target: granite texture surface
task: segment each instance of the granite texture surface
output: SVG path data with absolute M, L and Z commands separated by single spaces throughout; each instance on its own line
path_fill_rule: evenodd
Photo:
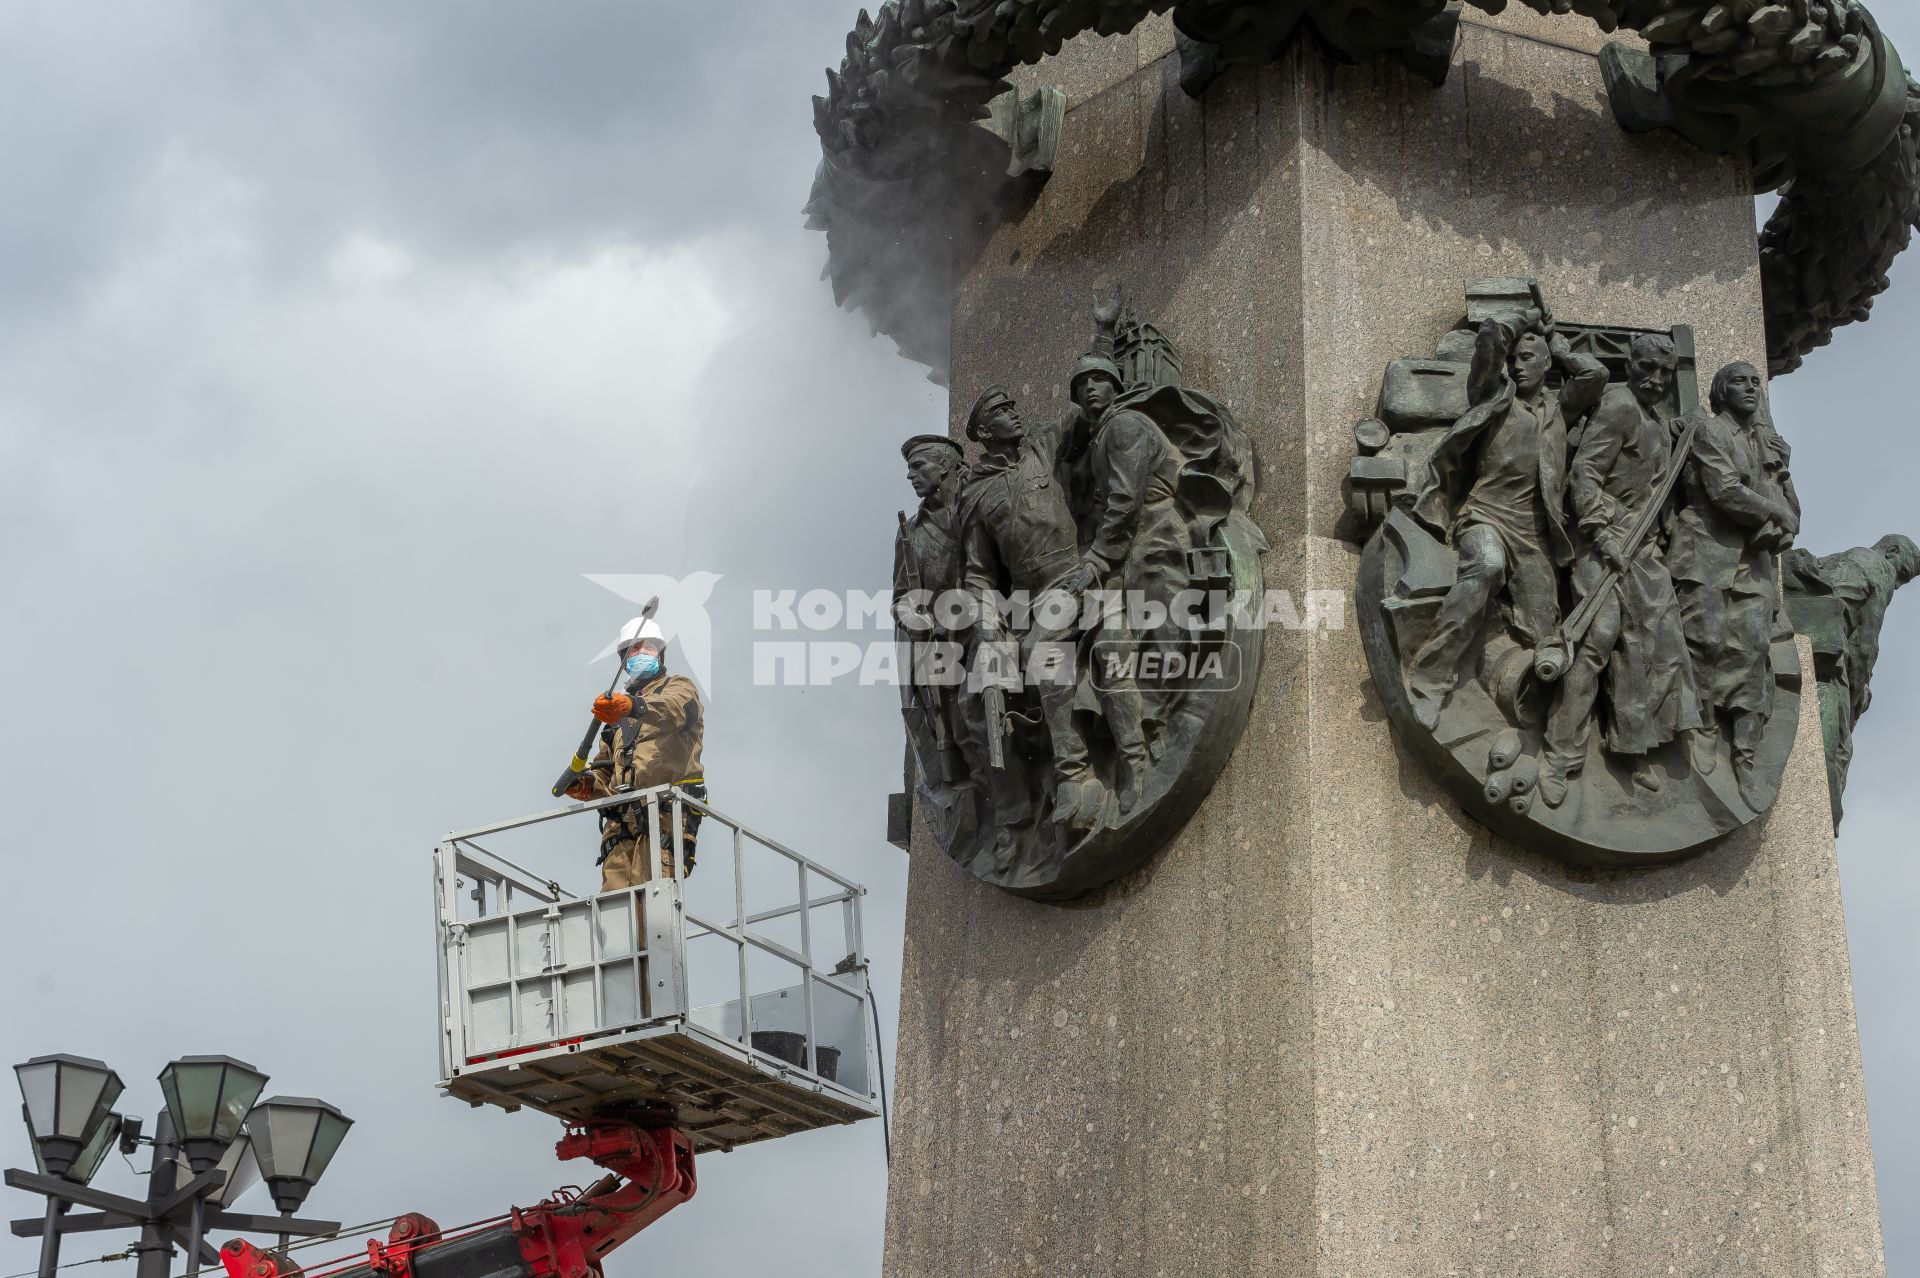
M 1069 908 L 1034 905 L 976 883 L 917 829 L 910 882 L 886 1252 L 888 1278 L 976 1275 L 1618 1275 L 1877 1275 L 1884 1271 L 1817 710 L 1809 706 L 1779 804 L 1767 819 L 1690 863 L 1638 875 L 1572 871 L 1497 842 L 1457 810 L 1397 743 L 1375 699 L 1351 613 L 1333 609 L 1338 625 L 1270 634 L 1255 715 L 1226 773 L 1189 827 L 1143 871 Z M 1750 182 L 1743 165 L 1616 128 L 1591 55 L 1472 22 L 1447 87 L 1436 90 L 1391 63 L 1335 68 L 1308 42 L 1278 65 L 1229 71 L 1198 101 L 1179 90 L 1176 58 L 1080 48 L 1031 70 L 1040 83 L 1076 84 L 1056 174 L 1035 206 L 955 281 L 953 413 L 989 381 L 1006 382 L 1034 417 L 1065 408 L 1065 376 L 1087 341 L 1090 295 L 1118 284 L 1180 344 L 1192 381 L 1223 396 L 1259 442 L 1267 472 L 1256 514 L 1270 540 L 1268 591 L 1349 591 L 1357 559 L 1340 492 L 1355 421 L 1370 414 L 1382 367 L 1457 321 L 1467 276 L 1535 275 L 1566 319 L 1696 328 L 1702 368 L 1764 355 Z
M 1462 22 L 1511 33 L 1549 44 L 1597 55 L 1605 44 L 1616 40 L 1635 48 L 1646 49 L 1646 41 L 1634 31 L 1603 32 L 1593 21 L 1575 15 L 1541 14 L 1516 0 L 1498 14 L 1490 14 L 1469 4 L 1462 9 Z

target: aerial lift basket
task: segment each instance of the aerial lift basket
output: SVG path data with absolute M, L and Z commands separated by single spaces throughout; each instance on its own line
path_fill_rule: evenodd
M 619 1113 L 668 1112 L 701 1152 L 873 1117 L 880 1112 L 871 998 L 861 932 L 862 887 L 712 809 L 677 787 L 659 787 L 450 835 L 436 850 L 435 875 L 441 1015 L 441 1088 L 475 1105 L 535 1109 L 574 1124 Z M 672 871 L 633 888 L 577 897 L 486 846 L 562 821 L 571 847 L 597 847 L 600 834 L 583 814 L 624 807 L 660 847 L 663 829 L 674 852 Z M 685 876 L 685 831 L 698 814 L 698 881 Z

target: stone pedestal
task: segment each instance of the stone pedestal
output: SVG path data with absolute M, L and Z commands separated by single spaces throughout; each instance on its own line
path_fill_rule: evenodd
M 888 1278 L 976 1275 L 1522 1275 L 1881 1274 L 1880 1235 L 1816 705 L 1809 699 L 1779 805 L 1758 825 L 1683 866 L 1633 875 L 1573 871 L 1502 844 L 1461 814 L 1397 742 L 1379 709 L 1349 609 L 1345 629 L 1270 634 L 1255 715 L 1226 774 L 1183 834 L 1139 874 L 1074 907 L 1037 906 L 975 883 L 920 832 L 913 847 L 886 1256 Z M 1033 416 L 1059 412 L 1094 290 L 1119 284 L 1181 346 L 1190 382 L 1221 394 L 1258 439 L 1268 470 L 1256 513 L 1270 540 L 1268 590 L 1349 592 L 1357 561 L 1340 484 L 1387 361 L 1425 348 L 1459 317 L 1468 276 L 1537 276 L 1563 319 L 1696 329 L 1701 368 L 1763 356 L 1752 190 L 1744 165 L 1618 129 L 1605 102 L 1590 27 L 1522 18 L 1466 24 L 1450 82 L 1437 91 L 1391 63 L 1337 68 L 1308 40 L 1278 65 L 1228 72 L 1198 101 L 1183 95 L 1164 19 L 1124 38 L 1079 41 L 1023 78 L 1064 88 L 1071 99 L 1057 172 L 1033 211 L 999 234 L 958 285 L 952 324 L 955 416 L 989 379 L 1008 383 Z M 1786 421 L 1789 442 L 1817 449 L 1825 423 Z

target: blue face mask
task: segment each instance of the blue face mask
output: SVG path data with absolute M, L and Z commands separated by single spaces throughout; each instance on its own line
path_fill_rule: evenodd
M 657 675 L 661 669 L 660 657 L 652 652 L 642 651 L 633 654 L 627 658 L 624 664 L 625 671 L 632 679 L 647 680 Z

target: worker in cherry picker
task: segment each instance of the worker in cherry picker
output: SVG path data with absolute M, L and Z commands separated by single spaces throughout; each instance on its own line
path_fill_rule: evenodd
M 616 651 L 628 677 L 624 691 L 599 697 L 593 705 L 592 716 L 603 725 L 593 763 L 565 793 L 582 801 L 672 784 L 704 802 L 707 794 L 701 762 L 704 710 L 695 684 L 684 676 L 668 673 L 665 666 L 666 634 L 651 618 L 635 618 L 622 627 Z M 646 856 L 647 804 L 601 808 L 601 892 L 644 884 L 649 878 Z M 661 878 L 673 876 L 674 823 L 671 805 L 660 804 L 657 846 Z M 694 870 L 696 833 L 702 816 L 689 806 L 681 809 L 681 845 L 685 874 Z

